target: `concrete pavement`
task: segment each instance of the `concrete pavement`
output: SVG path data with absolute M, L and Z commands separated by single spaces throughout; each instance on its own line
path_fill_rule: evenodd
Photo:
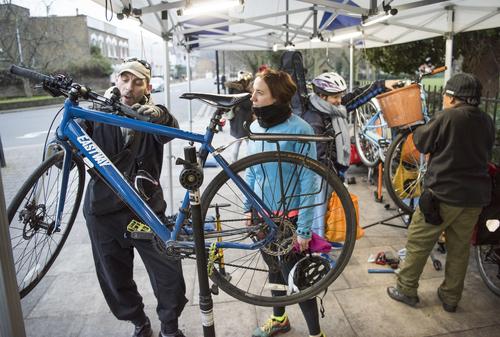
M 430 260 L 425 268 L 420 284 L 420 304 L 416 310 L 387 298 L 386 287 L 395 283 L 394 274 L 368 274 L 367 269 L 375 266 L 367 262 L 368 256 L 377 252 L 391 250 L 396 252 L 405 246 L 406 230 L 379 225 L 367 229 L 364 237 L 358 241 L 353 255 L 346 269 L 330 288 L 324 299 L 325 317 L 321 319 L 322 328 L 328 337 L 387 337 L 454 336 L 465 337 L 480 336 L 487 337 L 500 336 L 500 298 L 494 296 L 485 286 L 479 276 L 475 263 L 471 259 L 463 298 L 456 313 L 452 314 L 443 311 L 435 291 L 442 280 L 443 271 L 435 271 Z M 106 305 L 95 275 L 87 231 L 80 213 L 66 244 L 54 265 L 37 287 L 22 301 L 27 337 L 108 337 L 131 336 L 132 324 L 115 320 Z M 250 336 L 253 329 L 267 319 L 272 309 L 244 304 L 226 295 L 214 296 L 215 328 L 218 337 Z M 2 171 L 7 205 L 20 186 L 41 159 L 41 145 L 4 149 L 8 165 Z M 383 204 L 374 202 L 373 193 L 375 187 L 366 183 L 366 169 L 353 167 L 348 174 L 356 177 L 357 184 L 349 186 L 349 190 L 359 196 L 361 225 L 365 226 L 390 216 L 394 213 L 385 209 Z M 198 304 L 198 292 L 195 262 L 188 260 L 183 262 L 189 302 L 180 319 L 180 327 L 188 337 L 202 337 L 202 330 Z M 156 302 L 144 267 L 140 259 L 136 259 L 135 276 L 156 334 L 159 328 L 155 310 Z M 287 308 L 293 329 L 283 337 L 304 337 L 308 335 L 304 320 L 297 305 Z M 178 182 L 178 169 L 174 167 L 174 197 L 179 201 L 183 194 Z M 216 136 L 215 145 L 227 143 L 230 138 L 227 126 L 225 131 Z M 180 155 L 187 142 L 175 141 L 173 145 L 175 157 Z M 208 119 L 206 115 L 194 120 L 203 119 L 203 123 L 197 121 L 194 129 L 201 132 Z M 218 168 L 207 168 L 206 182 L 217 172 Z M 162 182 L 166 181 L 166 165 Z M 393 223 L 402 224 L 401 220 L 395 219 Z M 437 256 L 444 262 L 443 256 Z

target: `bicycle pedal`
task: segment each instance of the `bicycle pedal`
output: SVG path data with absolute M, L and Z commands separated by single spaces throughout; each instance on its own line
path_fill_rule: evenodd
M 379 139 L 378 142 L 379 146 L 383 147 L 384 148 L 385 148 L 390 146 L 390 141 L 388 139 L 382 138 L 383 139 Z
M 212 284 L 212 286 L 210 288 L 212 294 L 214 295 L 218 295 L 219 293 L 219 289 L 217 285 L 216 284 Z
M 150 227 L 143 223 L 136 220 L 132 220 L 127 226 L 127 231 L 130 232 L 130 236 L 132 239 L 143 240 L 149 240 L 153 239 L 154 235 Z

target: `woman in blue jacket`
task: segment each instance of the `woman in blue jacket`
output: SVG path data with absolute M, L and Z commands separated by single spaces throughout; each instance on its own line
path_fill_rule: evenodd
M 258 74 L 253 84 L 252 107 L 256 120 L 251 124 L 250 129 L 253 133 L 286 133 L 314 135 L 314 130 L 307 122 L 292 113 L 290 103 L 292 98 L 296 91 L 296 86 L 290 76 L 286 72 L 268 69 Z M 273 314 L 263 326 L 256 328 L 252 335 L 254 337 L 270 337 L 276 334 L 289 331 L 291 327 L 284 307 L 273 307 Z M 314 215 L 311 208 L 302 208 L 297 214 L 289 216 L 296 216 L 296 227 L 297 241 L 301 251 L 308 249 L 312 234 L 311 226 Z M 318 310 L 316 300 L 313 298 L 299 303 L 308 327 L 310 336 L 318 337 L 325 336 L 320 330 Z M 265 200 L 280 200 L 273 195 L 278 192 L 271 188 L 265 188 L 270 184 L 262 184 L 265 178 L 263 172 L 253 169 L 246 172 L 246 179 L 248 184 L 253 187 L 255 192 Z M 317 182 L 311 173 L 306 173 L 299 178 L 301 191 L 295 195 L 301 195 L 290 202 L 302 205 L 314 202 L 315 197 L 308 197 L 312 200 L 307 200 L 306 192 L 315 189 Z M 315 159 L 316 155 L 316 144 L 305 145 L 294 141 L 279 141 L 280 151 L 285 151 L 301 153 Z M 262 141 L 249 141 L 248 154 L 266 151 L 275 151 L 277 148 L 276 144 Z M 279 270 L 269 270 L 269 283 L 275 283 L 285 284 L 291 266 L 284 266 Z M 286 176 L 296 173 L 284 166 L 283 174 L 286 182 Z M 251 208 L 246 204 L 247 217 L 251 218 Z M 279 291 L 273 291 L 273 295 L 279 295 Z M 265 167 L 267 173 L 270 167 Z M 280 205 L 274 205 L 278 210 Z M 289 208 L 294 209 L 293 205 Z

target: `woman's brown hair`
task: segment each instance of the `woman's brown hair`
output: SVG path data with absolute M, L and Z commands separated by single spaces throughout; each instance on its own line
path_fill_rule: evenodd
M 273 98 L 277 101 L 278 104 L 289 104 L 292 98 L 297 91 L 297 87 L 289 74 L 283 71 L 268 68 L 261 72 L 256 75 L 256 77 L 260 77 L 265 82 L 269 89 Z

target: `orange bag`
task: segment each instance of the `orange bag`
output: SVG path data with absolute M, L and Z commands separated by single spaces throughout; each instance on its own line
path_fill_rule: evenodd
M 345 241 L 346 227 L 346 221 L 343 207 L 337 194 L 333 192 L 329 200 L 326 216 L 325 214 L 325 237 L 328 241 L 333 242 L 341 242 Z M 354 205 L 356 214 L 356 225 L 357 229 L 356 238 L 357 239 L 361 238 L 364 234 L 364 230 L 360 227 L 359 222 L 359 208 L 358 199 L 356 195 L 350 193 L 350 195 Z
M 402 160 L 407 163 L 413 164 L 417 162 L 419 162 L 420 154 L 415 145 L 413 139 L 413 133 L 412 133 L 410 134 L 409 134 L 402 147 L 401 154 Z

